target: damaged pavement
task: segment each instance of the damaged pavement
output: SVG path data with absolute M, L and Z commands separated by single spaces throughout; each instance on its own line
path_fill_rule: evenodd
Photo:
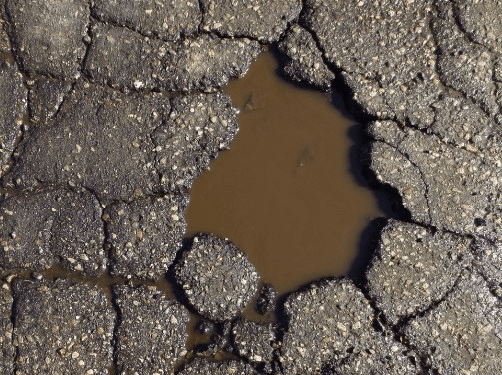
M 204 0 L 196 1 L 56 0 L 2 0 L 0 23 L 0 223 L 0 271 L 0 370 L 6 374 L 463 374 L 502 374 L 502 79 L 502 4 L 501 0 L 349 1 L 311 0 Z M 282 298 L 262 281 L 244 252 L 228 240 L 206 233 L 187 240 L 185 215 L 191 184 L 221 151 L 229 148 L 238 129 L 238 112 L 222 89 L 230 80 L 242 77 L 267 44 L 280 55 L 284 74 L 294 82 L 324 91 L 340 91 L 352 115 L 365 125 L 366 141 L 360 163 L 371 185 L 382 190 L 401 207 L 390 218 L 377 220 L 370 258 L 357 281 L 347 277 L 319 280 Z

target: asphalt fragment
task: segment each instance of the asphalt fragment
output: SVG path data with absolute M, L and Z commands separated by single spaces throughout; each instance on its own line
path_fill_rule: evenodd
M 434 20 L 432 29 L 440 52 L 438 56 L 438 64 L 437 68 L 441 79 L 446 85 L 461 92 L 466 96 L 479 103 L 486 112 L 492 114 L 497 113 L 499 109 L 494 96 L 495 86 L 493 80 L 493 58 L 491 53 L 481 45 L 470 42 L 467 36 L 458 28 L 451 5 L 438 1 L 439 15 Z
M 466 0 L 453 0 L 454 11 L 456 11 L 457 19 L 463 31 L 468 35 L 469 39 L 484 46 L 494 52 L 498 53 L 502 53 L 502 41 L 500 37 L 500 33 L 502 29 L 502 8 L 499 0 L 486 0 L 482 1 Z
M 112 337 L 115 320 L 115 313 L 103 292 L 97 287 L 84 284 L 78 284 L 68 280 L 61 279 L 54 281 L 16 281 L 13 288 L 15 304 L 14 344 L 16 348 L 15 371 L 24 374 L 35 374 L 46 373 L 55 374 L 80 373 L 98 375 L 108 375 L 108 369 L 112 364 Z
M 239 356 L 245 358 L 256 367 L 259 366 L 265 373 L 272 373 L 272 368 L 271 364 L 273 359 L 274 349 L 273 345 L 276 337 L 275 327 L 271 324 L 262 324 L 242 319 L 238 319 L 232 326 L 232 334 L 233 342 Z
M 295 81 L 301 83 L 306 83 L 322 90 L 330 90 L 332 82 L 335 78 L 335 75 L 324 62 L 321 51 L 317 47 L 316 42 L 313 36 L 306 30 L 298 25 L 293 25 L 288 31 L 283 39 L 278 45 L 279 50 L 286 56 L 288 60 L 283 68 L 285 74 Z
M 117 88 L 127 88 L 131 90 L 150 89 L 173 92 L 212 91 L 224 86 L 233 78 L 238 78 L 246 73 L 251 63 L 261 51 L 261 47 L 257 42 L 246 38 L 234 39 L 222 39 L 209 35 L 201 35 L 192 39 L 184 39 L 178 43 L 172 43 L 146 37 L 126 28 L 97 23 L 91 28 L 92 40 L 85 68 L 88 75 L 94 80 L 102 84 L 107 84 Z
M 86 52 L 86 47 L 83 40 L 86 35 L 89 21 L 89 7 L 87 2 L 83 0 L 50 0 L 41 2 L 26 0 L 6 0 L 5 8 L 10 20 L 16 55 L 23 70 L 32 75 L 40 74 L 51 77 L 56 77 L 62 79 L 71 79 L 80 76 L 82 63 Z
M 187 326 L 189 319 L 189 314 L 187 309 L 178 303 L 165 297 L 162 292 L 154 286 L 145 286 L 135 287 L 127 286 L 113 286 L 114 300 L 119 310 L 119 322 L 116 334 L 117 340 L 116 349 L 117 371 L 121 374 L 172 374 L 176 363 L 186 354 L 185 344 L 188 336 Z
M 276 290 L 274 289 L 272 285 L 268 284 L 264 284 L 261 289 L 257 300 L 255 309 L 259 314 L 264 315 L 271 312 L 275 311 L 277 303 L 278 294 Z
M 416 2 L 403 0 L 371 2 L 363 1 L 335 2 L 323 0 L 306 0 L 305 10 L 300 19 L 300 23 L 315 36 L 326 60 L 341 71 L 344 82 L 353 92 L 353 98 L 367 114 L 381 118 L 395 118 L 399 121 L 409 121 L 414 124 L 430 124 L 434 118 L 429 105 L 435 101 L 441 92 L 435 70 L 436 58 L 436 46 L 428 25 L 432 10 L 431 1 Z
M 188 204 L 188 197 L 182 194 L 140 199 L 127 203 L 117 203 L 107 207 L 103 216 L 106 223 L 107 240 L 111 247 L 110 251 L 111 259 L 111 275 L 121 275 L 127 278 L 157 279 L 164 275 L 174 260 L 177 252 L 181 248 L 181 244 L 186 228 L 186 222 L 184 216 L 184 211 Z
M 367 349 L 374 333 L 372 325 L 374 313 L 368 301 L 349 279 L 333 279 L 313 283 L 303 290 L 291 294 L 284 303 L 284 311 L 288 320 L 287 329 L 283 337 L 279 360 L 284 374 L 319 374 L 325 363 L 342 359 L 347 355 L 348 351 L 357 352 Z
M 236 110 L 231 106 L 230 98 L 225 94 L 219 93 L 207 95 L 200 94 L 172 99 L 172 107 L 170 99 L 159 93 L 152 93 L 145 95 L 120 93 L 108 88 L 80 82 L 62 105 L 55 119 L 46 126 L 32 126 L 26 133 L 14 156 L 16 161 L 9 174 L 4 177 L 4 185 L 25 189 L 32 189 L 38 186 L 56 185 L 90 189 L 102 204 L 107 205 L 115 201 L 130 201 L 142 196 L 148 196 L 189 188 L 194 179 L 208 166 L 211 159 L 217 156 L 219 150 L 227 148 L 237 130 Z
M 92 194 L 84 191 L 78 192 L 62 189 L 46 189 L 41 191 L 16 195 L 0 202 L 0 242 L 3 249 L 0 253 L 0 269 L 13 272 L 22 270 L 37 271 L 45 270 L 55 264 L 60 264 L 68 270 L 75 271 L 87 276 L 99 276 L 105 269 L 107 265 L 107 256 L 103 249 L 104 236 L 101 218 L 102 211 L 99 203 Z
M 383 313 L 389 323 L 396 325 L 402 319 L 408 316 L 417 314 L 443 298 L 449 292 L 464 269 L 469 266 L 473 258 L 470 252 L 472 239 L 438 231 L 434 233 L 429 229 L 414 224 L 391 220 L 383 230 L 375 253 L 366 274 L 369 295 L 376 305 Z
M 91 10 L 93 16 L 103 22 L 110 23 L 135 30 L 143 35 L 168 41 L 175 41 L 188 36 L 195 36 L 198 32 L 198 28 L 202 18 L 198 0 L 177 0 L 166 2 L 162 2 L 151 0 L 145 0 L 138 2 L 133 2 L 126 0 L 94 0 Z
M 214 321 L 221 322 L 232 318 L 241 312 L 258 290 L 259 277 L 254 267 L 240 249 L 228 240 L 217 237 L 211 234 L 202 234 L 193 238 L 193 242 L 189 250 L 183 253 L 179 263 L 175 267 L 176 281 L 182 289 L 189 302 L 199 314 Z
M 370 124 L 368 131 L 375 141 L 371 147 L 371 168 L 375 171 L 377 179 L 398 189 L 405 207 L 410 211 L 412 219 L 416 222 L 461 234 L 482 236 L 489 239 L 500 241 L 502 218 L 500 196 L 496 193 L 499 181 L 501 161 L 499 155 L 490 160 L 479 157 L 473 152 L 444 143 L 437 137 L 425 134 L 408 127 L 403 128 L 393 122 L 381 122 L 377 121 Z M 389 153 L 393 156 L 389 163 Z
M 290 22 L 297 18 L 302 8 L 302 2 L 298 0 L 201 0 L 204 17 L 202 29 L 207 32 L 214 32 L 220 35 L 228 37 L 247 37 L 258 40 L 263 43 L 270 43 L 278 40 Z
M 35 81 L 29 81 L 30 85 L 29 94 L 29 107 L 30 119 L 33 123 L 40 124 L 46 124 L 51 120 L 52 120 L 59 110 L 62 103 L 69 94 L 72 86 L 69 82 L 55 79 L 48 79 L 42 78 Z

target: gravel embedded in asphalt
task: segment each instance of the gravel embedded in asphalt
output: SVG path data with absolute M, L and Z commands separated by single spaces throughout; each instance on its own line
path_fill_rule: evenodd
M 259 277 L 254 267 L 247 258 L 245 254 L 231 242 L 211 234 L 201 234 L 194 237 L 190 249 L 183 253 L 179 263 L 175 266 L 176 281 L 182 289 L 190 304 L 198 313 L 207 318 L 220 322 L 232 318 L 241 312 L 257 292 Z

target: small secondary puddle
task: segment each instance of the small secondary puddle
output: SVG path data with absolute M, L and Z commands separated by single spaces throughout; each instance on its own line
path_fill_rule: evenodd
M 241 109 L 240 130 L 231 146 L 231 150 L 222 152 L 211 164 L 211 170 L 204 173 L 196 180 L 191 190 L 191 202 L 187 212 L 188 237 L 200 232 L 210 232 L 228 238 L 245 251 L 264 281 L 270 283 L 281 293 L 291 291 L 303 284 L 323 276 L 341 275 L 347 272 L 355 257 L 361 233 L 370 219 L 380 216 L 375 199 L 371 191 L 357 184 L 350 171 L 349 154 L 352 143 L 347 134 L 352 123 L 332 106 L 328 95 L 311 90 L 303 90 L 279 78 L 275 73 L 278 65 L 271 52 L 261 55 L 244 78 L 230 84 L 226 91 L 230 94 L 234 105 Z

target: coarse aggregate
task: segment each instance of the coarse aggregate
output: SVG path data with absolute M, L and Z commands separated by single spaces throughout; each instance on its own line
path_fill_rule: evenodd
M 16 373 L 25 374 L 66 374 L 70 373 L 99 374 L 108 374 L 108 368 L 112 367 L 113 358 L 112 336 L 116 317 L 115 312 L 102 290 L 97 287 L 62 279 L 52 281 L 42 281 L 20 280 L 13 284 L 15 304 L 14 331 L 13 342 L 16 349 L 15 368 Z
M 225 375 L 229 374 L 250 375 L 258 374 L 253 368 L 253 367 L 242 361 L 234 360 L 218 361 L 220 362 L 210 361 L 201 358 L 197 358 L 185 365 L 185 367 L 175 375 L 195 375 L 204 374 Z
M 102 212 L 98 200 L 90 193 L 85 191 L 75 192 L 64 189 L 44 189 L 31 194 L 21 194 L 10 197 L 0 202 L 0 244 L 2 248 L 0 255 L 0 269 L 7 271 L 42 271 L 49 268 L 53 265 L 58 264 L 71 271 L 76 271 L 88 276 L 99 276 L 107 267 L 107 257 L 103 249 L 104 234 L 102 228 L 101 216 Z
M 183 214 L 188 203 L 188 197 L 183 194 L 172 195 L 168 194 L 160 197 L 139 199 L 128 203 L 118 203 L 108 206 L 103 216 L 106 223 L 106 232 L 107 240 L 110 246 L 111 274 L 124 276 L 129 279 L 133 277 L 143 279 L 158 279 L 164 275 L 174 260 L 177 252 L 181 248 L 181 244 L 186 228 L 186 222 Z
M 192 245 L 182 256 L 175 268 L 176 281 L 182 289 L 189 302 L 199 314 L 215 321 L 220 322 L 230 319 L 240 313 L 246 306 L 257 292 L 259 277 L 254 267 L 243 252 L 229 240 L 218 237 L 212 234 L 201 234 L 194 237 Z
M 271 371 L 271 368 L 266 369 L 265 367 L 270 365 L 273 359 L 274 349 L 273 345 L 276 337 L 275 327 L 271 324 L 262 324 L 243 319 L 239 319 L 232 325 L 232 336 L 235 347 L 239 356 L 246 358 L 249 362 L 255 366 L 259 366 L 264 367 L 264 371 Z
M 266 43 L 277 41 L 290 22 L 297 18 L 302 8 L 302 0 L 201 0 L 202 9 L 204 13 L 202 27 L 203 30 L 227 37 L 238 37 L 242 36 L 258 40 L 261 42 Z
M 278 45 L 279 50 L 284 54 L 288 61 L 283 68 L 285 74 L 294 81 L 300 83 L 305 83 L 326 91 L 330 89 L 332 81 L 335 79 L 335 75 L 325 63 L 322 54 L 318 49 L 314 37 L 304 28 L 298 25 L 294 25 L 289 29 L 284 38 Z
M 189 318 L 188 310 L 177 302 L 166 298 L 162 291 L 153 286 L 145 286 L 135 287 L 127 285 L 123 286 L 114 286 L 113 290 L 119 313 L 119 324 L 116 332 L 117 342 L 116 350 L 117 370 L 119 374 L 173 374 L 176 363 L 186 355 L 185 343 L 188 337 L 187 325 Z

